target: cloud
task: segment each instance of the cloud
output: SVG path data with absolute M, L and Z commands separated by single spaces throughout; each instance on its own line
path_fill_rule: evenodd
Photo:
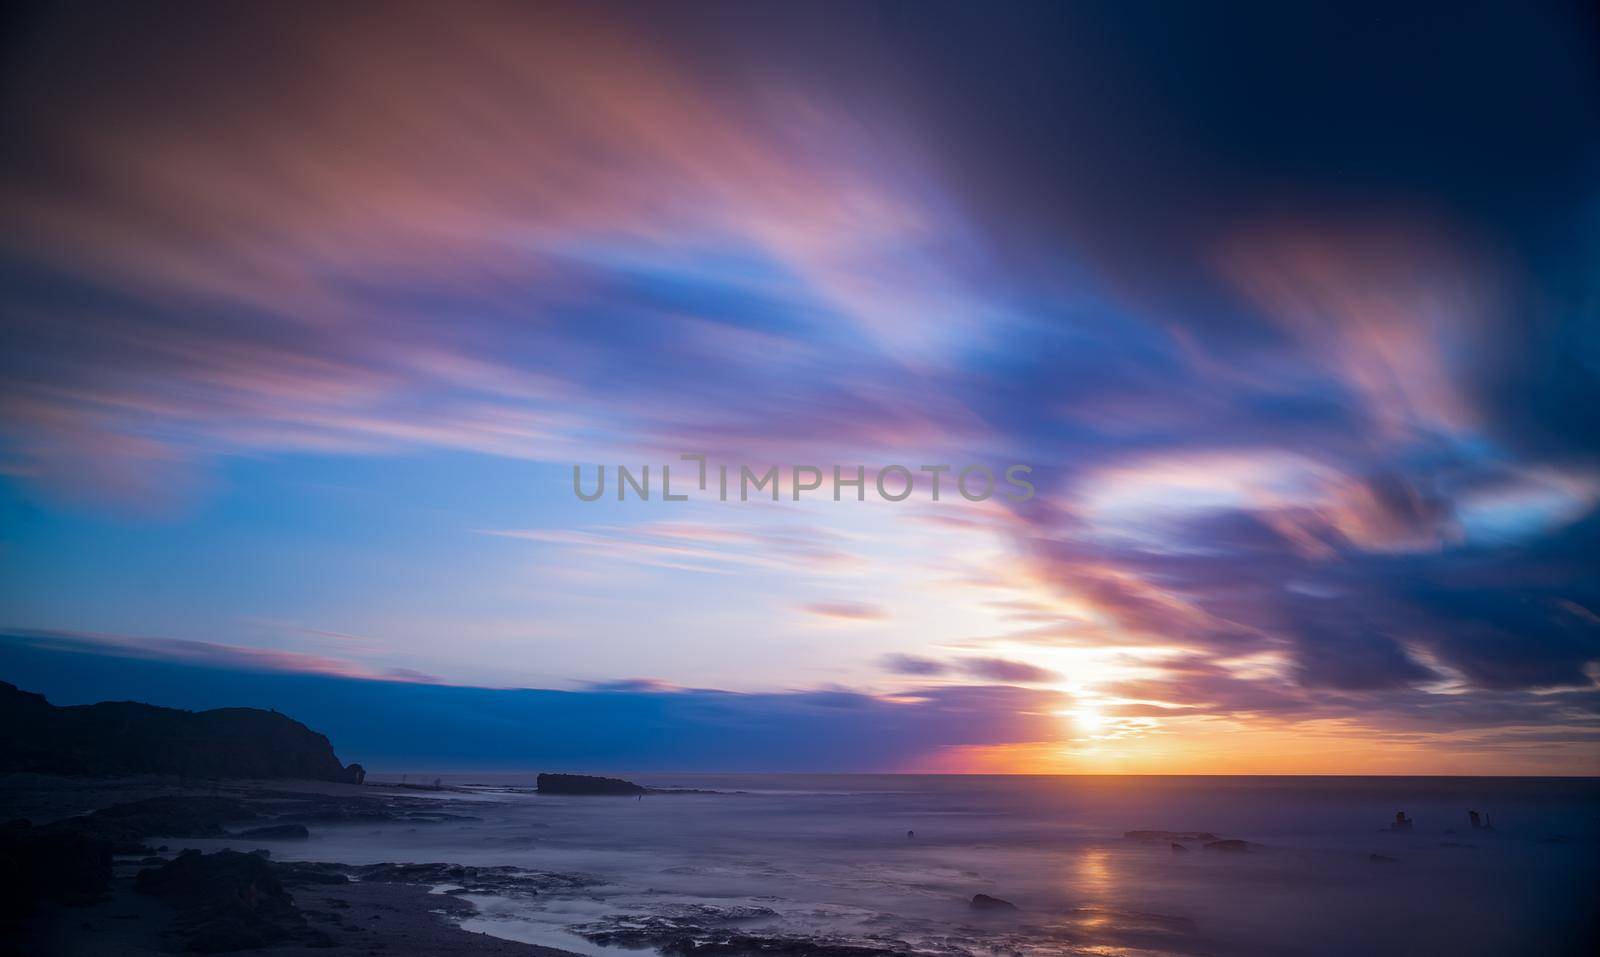
M 1060 675 L 1049 670 L 1020 662 L 996 658 L 971 658 L 958 661 L 957 666 L 965 673 L 972 676 L 1000 682 L 1017 683 L 1048 683 L 1060 680 Z
M 851 621 L 875 621 L 884 619 L 887 615 L 881 607 L 868 603 L 848 601 L 816 601 L 806 603 L 800 606 L 802 611 L 818 617 Z
M 1059 695 L 1016 688 L 963 686 L 918 689 L 887 699 L 845 689 L 748 694 L 692 689 L 666 690 L 653 681 L 615 683 L 574 691 L 487 688 L 377 680 L 326 670 L 298 671 L 275 659 L 145 655 L 124 645 L 64 637 L 0 636 L 0 674 L 28 690 L 40 691 L 61 704 L 116 698 L 194 709 L 238 705 L 275 708 L 330 736 L 343 760 L 357 760 L 370 768 L 451 770 L 472 768 L 657 771 L 714 770 L 913 770 L 932 766 L 953 749 L 1056 740 L 1063 729 L 1049 714 L 1059 706 Z M 393 720 L 405 714 L 409 733 L 396 738 Z
M 914 399 L 892 381 L 945 348 L 923 319 L 938 317 L 947 333 L 989 311 L 968 289 L 980 268 L 961 224 L 920 190 L 914 165 L 883 130 L 864 137 L 853 114 L 801 100 L 751 102 L 705 77 L 679 52 L 594 9 L 490 10 L 453 18 L 414 5 L 387 12 L 380 31 L 354 10 L 286 20 L 264 11 L 236 22 L 201 17 L 173 35 L 146 36 L 151 54 L 140 83 L 98 85 L 114 124 L 83 123 L 66 86 L 42 78 L 27 118 L 30 161 L 14 163 L 0 207 L 27 241 L 7 247 L 7 264 L 34 276 L 3 315 L 8 338 L 28 361 L 9 363 L 0 406 L 17 453 L 50 481 L 109 482 L 65 460 L 136 472 L 156 458 L 197 461 L 250 452 L 332 451 L 365 454 L 440 447 L 565 462 L 592 446 L 715 450 L 855 442 L 868 446 L 941 439 L 961 414 L 959 404 Z M 123 55 L 107 33 L 76 34 L 86 59 L 114 72 Z M 195 89 L 187 77 L 285 55 L 297 70 L 231 70 L 230 81 Z M 248 118 L 224 133 L 203 119 L 219 114 Z M 583 318 L 596 300 L 608 303 L 605 324 Z M 758 386 L 783 382 L 782 397 Z M 186 109 L 169 108 L 181 87 Z
M 1319 223 L 1316 228 L 1259 226 L 1232 242 L 1222 256 L 1223 270 L 1260 309 L 1260 313 L 1302 341 L 1303 353 L 1362 403 L 1376 427 L 1375 437 L 1393 441 L 1425 429 L 1462 434 L 1479 425 L 1479 417 L 1455 364 L 1468 363 L 1490 342 L 1487 324 L 1499 307 L 1491 262 L 1456 249 L 1457 241 L 1423 230 L 1361 223 L 1345 227 L 1335 221 Z
M 883 669 L 895 674 L 919 676 L 932 676 L 944 674 L 949 670 L 949 666 L 942 661 L 913 655 L 901 654 L 889 654 L 880 659 Z
M 587 687 L 592 691 L 601 692 L 632 693 L 671 693 L 680 690 L 677 686 L 657 678 L 634 678 L 590 683 Z
M 908 676 L 932 677 L 957 673 L 989 681 L 1010 684 L 1046 684 L 1059 681 L 1062 677 L 1055 672 L 1023 662 L 999 658 L 964 658 L 948 661 L 906 654 L 889 654 L 880 659 L 880 666 L 889 673 Z
M 998 18 L 946 5 L 886 32 L 866 8 L 759 29 L 716 10 L 618 11 L 593 6 L 485 7 L 464 12 L 400 7 L 188 12 L 177 28 L 125 10 L 39 15 L 19 47 L 14 82 L 30 102 L 7 106 L 0 249 L 0 471 L 8 483 L 81 502 L 170 510 L 217 493 L 235 461 L 447 451 L 542 462 L 672 461 L 689 449 L 729 462 L 1028 461 L 1040 493 L 1027 504 L 899 516 L 932 534 L 981 536 L 983 573 L 961 573 L 1005 630 L 967 660 L 893 655 L 882 666 L 899 675 L 1025 683 L 1056 680 L 1026 652 L 1126 651 L 1143 672 L 1110 678 L 1142 707 L 1303 719 L 1364 713 L 1371 724 L 1574 719 L 1600 659 L 1599 435 L 1592 116 L 1586 62 L 1539 19 L 1487 7 L 1458 18 L 1418 71 L 1415 46 L 1296 7 L 1294 29 L 1345 37 L 1362 73 L 1303 60 L 1277 11 L 1222 34 L 1204 11 L 1174 11 L 1157 59 L 1121 50 L 1145 28 L 1139 17 L 1020 9 Z M 560 551 L 573 568 L 613 561 L 711 575 L 860 565 L 881 539 L 857 516 L 853 535 L 803 524 L 669 521 L 529 527 L 480 521 L 485 536 Z M 427 679 L 402 668 L 275 649 L 85 637 L 144 661 L 359 678 Z M 959 699 L 952 689 L 909 710 L 848 694 L 766 701 L 772 709 L 857 706 L 873 716 L 941 715 Z M 871 622 L 900 602 L 806 601 L 803 593 L 778 600 L 817 618 Z M 702 699 L 618 686 L 637 706 Z M 917 561 L 954 563 L 950 537 L 914 550 Z M 1398 76 L 1450 76 L 1449 84 L 1394 82 Z
M 392 680 L 406 682 L 439 683 L 442 678 L 408 668 L 388 668 L 376 669 L 347 660 L 286 650 L 265 649 L 191 640 L 152 638 L 78 632 L 34 631 L 3 635 L 5 640 L 21 647 L 164 662 L 202 667 L 309 674 L 376 680 Z

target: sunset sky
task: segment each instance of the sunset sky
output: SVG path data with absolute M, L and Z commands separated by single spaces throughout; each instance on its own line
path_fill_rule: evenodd
M 114 696 L 188 707 L 275 706 L 330 734 L 343 756 L 383 768 L 526 767 L 555 757 L 581 768 L 1600 774 L 1600 23 L 1581 3 L 1440 5 L 1430 13 L 1363 4 L 1071 4 L 968 4 L 48 4 L 14 11 L 4 35 L 0 170 L 0 677 L 65 704 Z M 696 452 L 735 466 L 1032 465 L 1033 500 L 772 501 L 578 502 L 571 467 L 659 465 Z

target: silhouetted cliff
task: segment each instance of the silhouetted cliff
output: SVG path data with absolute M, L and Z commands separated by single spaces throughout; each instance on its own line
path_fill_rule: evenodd
M 41 695 L 26 692 L 0 681 L 0 771 L 29 771 L 75 775 L 173 774 L 198 778 L 296 778 L 359 783 L 363 773 L 359 765 L 342 766 L 326 737 L 277 712 L 245 708 L 230 708 L 193 712 L 130 702 L 113 702 L 67 707 L 54 707 Z

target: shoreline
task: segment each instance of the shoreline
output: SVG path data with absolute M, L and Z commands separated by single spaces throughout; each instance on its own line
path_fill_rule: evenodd
M 257 849 L 272 843 L 235 833 L 224 837 L 234 850 L 261 858 L 291 902 L 295 935 L 266 944 L 210 952 L 286 955 L 387 955 L 391 957 L 422 955 L 521 957 L 580 957 L 572 951 L 515 941 L 461 928 L 458 922 L 478 914 L 475 905 L 459 896 L 435 892 L 423 869 L 413 882 L 403 872 L 368 881 L 357 875 L 359 868 L 332 861 L 308 869 L 303 862 L 279 862 Z M 0 821 L 26 821 L 35 828 L 59 827 L 97 812 L 151 799 L 224 799 L 264 809 L 299 799 L 319 813 L 330 816 L 376 814 L 375 800 L 397 815 L 423 815 L 440 800 L 417 796 L 417 790 L 386 786 L 279 780 L 208 782 L 201 786 L 153 777 L 80 778 L 28 773 L 0 774 Z M 184 949 L 176 931 L 185 916 L 181 907 L 135 889 L 140 873 L 153 874 L 185 852 L 187 839 L 150 832 L 144 854 L 120 853 L 113 856 L 110 885 L 91 902 L 40 901 L 29 914 L 13 915 L 4 927 L 0 955 L 26 954 L 92 957 L 105 954 L 166 955 Z M 14 900 L 31 875 L 11 874 L 6 891 Z M 207 835 L 202 843 L 213 846 L 219 838 Z M 317 877 L 318 869 L 337 877 Z

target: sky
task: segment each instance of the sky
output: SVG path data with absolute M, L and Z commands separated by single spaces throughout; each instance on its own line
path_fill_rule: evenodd
M 127 5 L 17 5 L 0 56 L 0 676 L 63 704 L 123 697 L 182 707 L 275 706 L 330 734 L 344 756 L 376 767 L 903 771 L 1600 774 L 1600 57 L 1594 11 L 1575 3 L 1394 4 L 894 3 Z M 717 501 L 681 454 L 733 469 L 780 467 L 781 500 Z M 1034 495 L 967 501 L 948 485 L 963 467 L 1027 465 Z M 598 467 L 652 468 L 656 496 L 583 502 L 573 491 L 574 465 L 588 487 Z M 789 494 L 797 465 L 866 471 L 867 497 Z M 872 482 L 892 464 L 917 475 L 910 498 L 884 502 Z M 952 465 L 939 502 L 919 465 Z M 692 496 L 661 500 L 660 466 Z

